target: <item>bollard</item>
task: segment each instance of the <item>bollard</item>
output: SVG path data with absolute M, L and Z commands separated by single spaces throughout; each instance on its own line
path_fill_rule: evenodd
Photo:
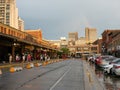
M 35 62 L 35 66 L 38 67 L 39 67 L 37 62 L 36 64 Z
M 24 69 L 21 67 L 14 67 L 16 71 L 20 71 Z
M 27 69 L 33 68 L 34 66 L 34 64 L 32 63 L 28 63 L 26 66 Z
M 35 63 L 36 68 L 37 67 L 41 66 L 41 63 Z
M 0 76 L 2 74 L 2 70 L 0 68 Z
M 32 63 L 30 63 L 31 68 L 35 67 L 34 66 L 34 64 Z
M 14 67 L 10 67 L 10 70 L 8 70 L 12 73 L 14 73 L 16 71 Z
M 10 67 L 10 70 L 8 70 L 12 73 L 14 73 L 14 72 L 23 70 L 23 68 L 21 67 Z
M 48 63 L 48 61 L 46 61 L 46 66 Z
M 31 67 L 29 62 L 26 66 L 27 69 L 30 69 Z
M 45 66 L 46 66 L 46 62 L 43 62 L 42 65 Z

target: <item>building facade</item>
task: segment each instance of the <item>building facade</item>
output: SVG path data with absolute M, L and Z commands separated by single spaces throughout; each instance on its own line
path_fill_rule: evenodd
M 53 57 L 52 55 L 54 55 L 57 51 L 58 50 L 55 45 L 52 44 L 47 41 L 42 39 L 41 36 L 42 36 L 40 31 L 35 31 L 34 31 L 32 35 L 32 32 L 31 34 L 27 32 L 24 32 L 14 28 L 2 23 L 0 23 L 0 63 L 4 61 L 7 62 L 8 62 L 8 54 L 11 54 L 13 58 L 13 61 L 15 61 L 15 55 L 17 54 L 21 55 L 23 53 L 27 54 L 28 53 L 32 53 L 34 58 L 35 59 L 36 59 L 36 55 L 39 53 L 37 52 L 38 50 L 40 54 L 40 50 L 43 53 L 49 53 L 50 56 Z M 34 37 L 35 33 L 36 32 L 36 35 L 39 35 L 36 37 Z
M 80 53 L 84 54 L 82 55 L 86 54 L 88 55 L 89 54 L 93 54 L 91 53 L 98 54 L 99 53 L 98 48 L 99 50 L 98 45 L 92 44 L 92 42 L 96 40 L 97 36 L 96 38 L 96 28 L 95 30 L 93 29 L 87 29 L 86 32 L 85 37 L 80 37 L 78 40 L 78 32 L 77 34 L 75 33 L 70 33 L 68 34 L 69 38 L 68 41 L 69 39 L 68 43 L 68 47 L 70 51 L 71 54 Z M 92 41 L 89 45 L 88 42 L 89 40 L 89 42 Z M 95 36 L 93 40 L 93 34 Z
M 38 42 L 41 42 L 42 40 L 42 30 L 41 29 L 37 29 L 35 30 L 24 30 L 24 32 L 26 32 L 36 38 L 37 38 Z
M 75 45 L 75 41 L 78 40 L 78 32 L 69 32 L 68 37 L 68 46 L 74 46 Z
M 91 43 L 95 41 L 96 39 L 97 41 L 97 30 L 94 28 L 87 28 L 89 27 L 85 28 L 85 34 L 86 40 L 87 42 L 91 42 Z
M 69 32 L 68 37 L 69 41 L 74 41 L 78 40 L 78 32 Z
M 18 29 L 19 29 L 20 25 L 19 27 L 18 21 L 19 23 L 18 16 L 18 8 L 16 6 L 16 0 L 0 0 L 0 22 L 15 28 Z M 24 28 L 22 27 L 21 27 L 22 29 Z
M 66 38 L 65 37 L 61 37 L 60 40 L 60 47 L 63 48 L 67 48 L 68 44 L 68 42 Z
M 103 37 L 102 45 L 105 47 L 102 49 L 105 49 L 105 53 L 107 54 L 111 54 L 118 57 L 120 56 L 120 30 L 105 30 L 102 34 L 102 39 Z
M 24 22 L 19 16 L 18 19 L 18 30 L 24 31 Z

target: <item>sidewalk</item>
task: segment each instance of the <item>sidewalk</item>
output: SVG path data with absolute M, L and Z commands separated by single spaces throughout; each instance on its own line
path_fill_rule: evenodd
M 11 64 L 7 63 L 3 63 L 5 64 L 1 63 L 0 66 L 0 70 L 2 68 L 6 68 L 14 66 L 22 66 L 23 64 L 27 64 L 29 62 L 23 62 L 25 63 L 19 62 L 12 62 Z M 31 63 L 34 63 L 38 61 L 36 59 L 35 61 L 31 61 Z
M 0 68 L 1 74 L 7 73 L 11 71 L 9 71 L 10 67 L 20 67 L 25 68 L 25 66 L 29 63 L 43 63 L 39 60 L 33 60 L 35 61 L 27 62 L 27 61 L 23 63 L 24 62 L 12 62 L 11 64 L 7 63 L 3 63 L 5 64 L 1 63 L 0 66 Z
M 29 63 L 33 63 L 33 64 L 37 63 L 41 63 L 41 64 L 45 61 L 35 60 L 34 61 L 28 62 L 27 61 L 23 63 L 24 62 L 12 62 L 11 64 L 7 63 L 3 63 L 5 64 L 1 63 L 0 66 L 0 71 L 3 73 L 9 72 L 9 68 L 12 67 L 19 67 L 26 68 L 26 65 Z M 50 61 L 57 61 L 58 59 L 51 59 Z M 63 59 L 59 59 L 60 60 L 61 60 Z
M 83 59 L 84 72 L 85 76 L 84 74 L 85 86 L 85 90 L 106 90 L 103 84 L 100 83 L 100 80 L 99 82 L 94 72 L 90 66 L 89 63 L 84 60 Z

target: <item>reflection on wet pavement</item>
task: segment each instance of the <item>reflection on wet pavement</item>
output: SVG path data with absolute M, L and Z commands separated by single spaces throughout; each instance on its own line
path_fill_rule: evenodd
M 111 75 L 107 75 L 103 73 L 103 70 L 93 64 L 90 64 L 90 65 L 97 77 L 100 83 L 103 83 L 106 89 L 107 90 L 120 90 L 120 76 Z

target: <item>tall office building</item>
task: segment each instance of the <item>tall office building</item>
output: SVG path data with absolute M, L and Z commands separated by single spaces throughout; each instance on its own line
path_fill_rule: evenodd
M 18 19 L 18 30 L 24 31 L 24 22 L 19 16 Z
M 68 37 L 69 37 L 68 44 L 70 46 L 74 46 L 75 45 L 75 41 L 78 40 L 78 32 L 69 32 Z
M 78 32 L 70 32 L 68 36 L 69 36 L 69 41 L 74 41 L 78 40 Z
M 8 25 L 17 29 L 18 29 L 18 8 L 16 6 L 16 0 L 0 0 L 0 22 Z
M 97 30 L 94 28 L 85 28 L 85 37 L 87 42 L 95 42 L 93 41 L 97 40 Z

